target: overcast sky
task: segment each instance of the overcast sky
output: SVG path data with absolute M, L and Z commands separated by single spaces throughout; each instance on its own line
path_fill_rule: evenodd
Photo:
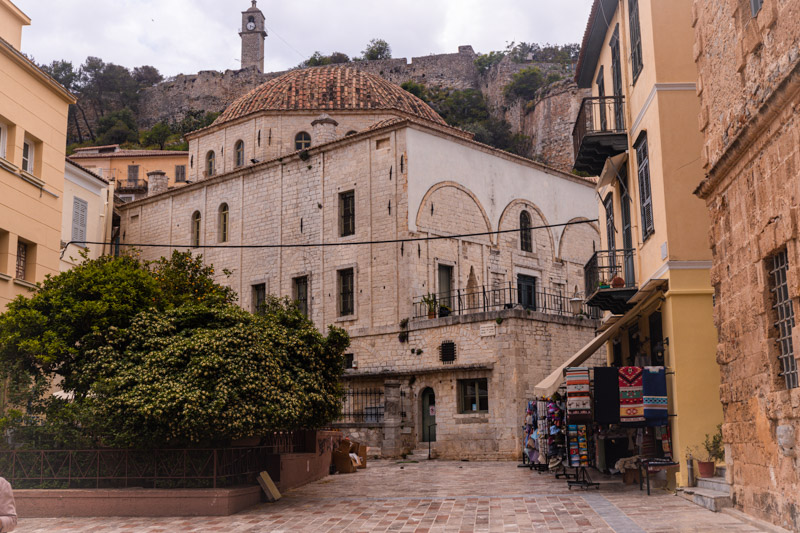
M 265 13 L 268 32 L 265 71 L 277 71 L 293 67 L 317 50 L 326 53 L 341 51 L 351 56 L 359 55 L 371 38 L 380 37 L 391 43 L 394 58 L 455 52 L 460 44 L 472 44 L 477 53 L 503 49 L 508 41 L 565 43 L 581 41 L 592 0 L 394 0 L 259 0 L 259 7 Z M 131 68 L 147 64 L 154 65 L 166 76 L 203 70 L 239 69 L 241 12 L 250 7 L 250 0 L 12 0 L 32 18 L 32 25 L 23 30 L 22 51 L 44 64 L 59 59 L 71 60 L 77 67 L 90 55 Z

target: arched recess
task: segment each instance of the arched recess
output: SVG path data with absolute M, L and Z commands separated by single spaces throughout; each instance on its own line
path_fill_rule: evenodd
M 464 186 L 455 182 L 447 181 L 435 184 L 427 191 L 422 200 L 416 216 L 416 225 L 420 230 L 431 229 L 454 234 L 492 232 L 492 226 L 485 210 L 475 194 Z M 489 244 L 493 244 L 496 238 L 492 235 L 488 235 L 484 238 Z M 452 226 L 442 223 L 443 219 L 451 222 Z M 475 207 L 475 211 L 470 213 L 469 204 Z M 480 236 L 475 240 L 483 240 Z
M 565 226 L 561 234 L 557 259 L 581 264 L 585 264 L 591 257 L 595 248 L 600 244 L 600 233 L 597 224 L 584 217 L 577 217 L 569 221 L 570 223 L 581 222 L 587 222 L 584 224 L 576 224 Z M 590 243 L 595 242 L 594 248 Z
M 527 210 L 531 216 L 533 228 L 540 226 L 545 226 L 550 224 L 541 210 L 534 204 L 528 200 L 516 199 L 508 204 L 501 215 L 498 227 L 498 231 L 504 231 L 519 228 L 520 214 L 521 210 Z M 553 234 L 550 229 L 533 229 L 534 240 L 534 253 L 539 247 L 538 245 L 541 240 L 540 236 L 546 234 L 550 259 L 555 260 L 555 242 Z M 511 232 L 497 235 L 499 244 L 505 242 L 512 248 L 512 240 L 516 250 L 520 250 L 519 241 L 519 235 Z

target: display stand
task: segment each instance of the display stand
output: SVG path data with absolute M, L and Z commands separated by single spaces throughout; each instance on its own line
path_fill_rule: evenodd
M 588 474 L 587 467 L 585 466 L 575 467 L 575 479 L 568 481 L 568 487 L 571 491 L 571 487 L 579 487 L 584 489 L 595 488 L 599 490 L 600 484 L 592 481 Z
M 562 463 L 559 469 L 557 469 L 555 475 L 556 479 L 564 479 L 568 480 L 573 479 L 577 479 L 577 473 L 573 474 L 568 472 L 566 467 Z

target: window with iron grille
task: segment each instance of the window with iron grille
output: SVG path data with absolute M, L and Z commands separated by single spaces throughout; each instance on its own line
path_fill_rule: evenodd
M 463 414 L 472 413 L 484 413 L 488 412 L 488 378 L 482 378 L 480 379 L 474 379 L 458 380 L 458 388 L 459 396 L 458 400 L 459 406 L 459 412 Z
M 750 0 L 751 5 L 751 9 L 752 15 L 753 17 L 757 16 L 762 7 L 763 3 L 764 0 Z
M 643 68 L 641 30 L 640 26 L 638 0 L 629 0 L 629 18 L 631 41 L 631 59 L 633 78 L 634 85 Z
M 176 183 L 181 183 L 186 182 L 186 165 L 175 165 L 175 179 Z
M 298 308 L 305 316 L 308 316 L 308 276 L 301 276 L 293 279 L 294 299 L 297 302 Z
M 344 237 L 356 234 L 355 233 L 355 194 L 353 190 L 341 193 L 340 192 L 339 199 L 340 221 L 340 236 Z
M 777 333 L 776 343 L 779 349 L 779 358 L 781 365 L 781 373 L 784 378 L 786 385 L 789 389 L 798 387 L 798 375 L 797 362 L 794 356 L 792 336 L 792 331 L 795 324 L 793 304 L 789 296 L 787 279 L 788 265 L 788 258 L 787 251 L 783 250 L 775 255 L 769 263 L 770 271 L 774 323 Z
M 609 250 L 615 250 L 615 229 L 613 205 L 613 194 L 608 194 L 604 202 L 604 206 L 606 217 L 607 245 Z
M 452 364 L 456 359 L 456 344 L 452 341 L 443 341 L 439 347 L 439 351 L 440 361 L 446 364 Z
M 21 242 L 18 241 L 17 251 L 16 266 L 16 278 L 20 280 L 26 280 L 27 260 L 28 247 L 27 243 Z
M 129 165 L 128 168 L 128 181 L 134 182 L 138 180 L 139 176 L 139 165 Z
M 529 252 L 533 252 L 533 243 L 531 226 L 532 226 L 530 214 L 526 211 L 522 211 L 520 214 L 520 247 L 522 251 Z
M 264 313 L 264 306 L 266 302 L 266 285 L 267 284 L 263 283 L 252 285 L 253 297 L 253 313 Z
M 652 202 L 647 138 L 646 133 L 643 133 L 635 145 L 637 157 L 639 189 L 640 205 L 641 209 L 643 241 L 646 241 L 654 232 L 653 209 Z
M 339 317 L 354 315 L 354 269 L 351 268 L 338 271 L 339 305 Z

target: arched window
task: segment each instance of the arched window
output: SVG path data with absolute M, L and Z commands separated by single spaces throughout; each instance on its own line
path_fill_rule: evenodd
M 193 248 L 197 248 L 200 246 L 201 224 L 201 215 L 199 211 L 195 211 L 192 216 L 191 223 L 191 245 Z
M 215 174 L 215 155 L 214 151 L 209 151 L 206 156 L 206 175 L 210 177 Z
M 295 150 L 301 150 L 308 149 L 311 145 L 311 136 L 306 132 L 301 132 L 296 135 L 295 140 Z
M 522 211 L 520 215 L 520 246 L 522 251 L 529 252 L 533 252 L 532 240 L 531 219 L 530 214 L 526 211 Z
M 219 208 L 218 219 L 218 242 L 223 243 L 228 242 L 229 234 L 229 208 L 227 203 L 222 203 Z
M 240 140 L 235 143 L 235 166 L 238 167 L 244 166 L 245 160 L 244 141 Z

